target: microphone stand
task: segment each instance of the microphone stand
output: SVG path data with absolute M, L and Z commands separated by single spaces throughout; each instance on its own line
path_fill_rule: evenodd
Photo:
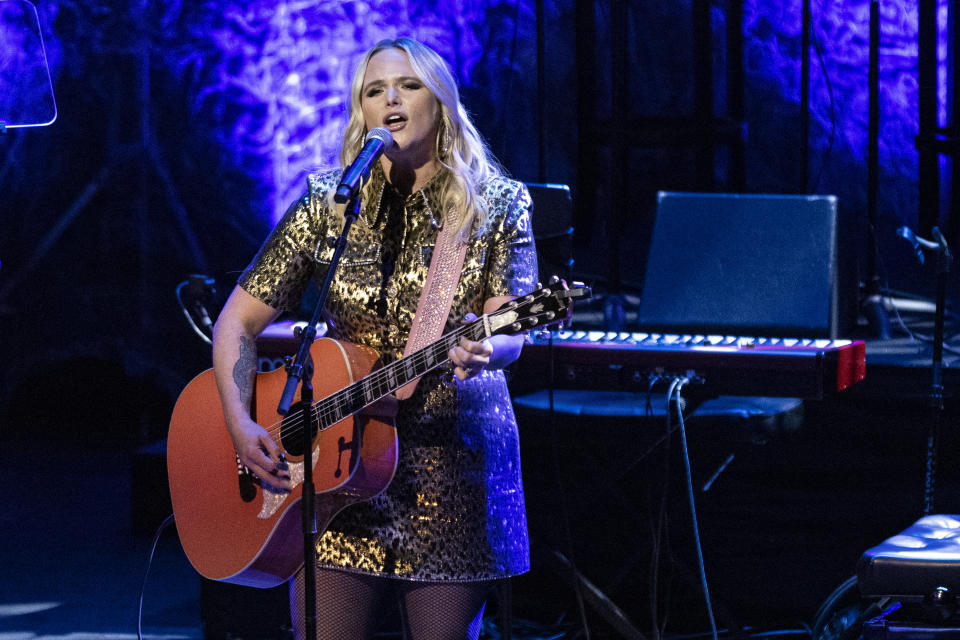
M 924 258 L 923 249 L 933 251 L 937 257 L 937 273 L 935 319 L 933 343 L 931 388 L 928 405 L 930 420 L 927 439 L 923 515 L 932 515 L 935 510 L 935 481 L 937 450 L 940 433 L 941 419 L 944 408 L 943 395 L 942 368 L 947 277 L 952 261 L 952 254 L 944 237 L 939 228 L 935 226 L 930 230 L 936 241 L 931 241 L 917 236 L 907 227 L 898 228 L 898 234 L 911 242 L 922 265 Z
M 278 415 L 287 416 L 298 385 L 302 380 L 300 404 L 306 418 L 303 439 L 303 454 L 304 476 L 302 487 L 302 519 L 304 570 L 304 606 L 305 638 L 316 638 L 316 567 L 314 547 L 318 531 L 314 506 L 315 494 L 312 471 L 313 463 L 312 456 L 314 421 L 311 411 L 313 399 L 312 386 L 313 364 L 310 357 L 310 347 L 316 336 L 316 326 L 320 319 L 327 295 L 346 244 L 350 228 L 358 217 L 360 204 L 356 188 L 350 196 L 344 211 L 344 223 L 341 233 L 332 243 L 334 251 L 310 321 L 300 334 L 301 341 L 295 358 L 286 367 L 288 378 L 277 409 Z

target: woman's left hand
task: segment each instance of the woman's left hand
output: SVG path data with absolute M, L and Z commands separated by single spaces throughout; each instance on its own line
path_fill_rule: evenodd
M 462 337 L 459 345 L 451 348 L 448 354 L 450 359 L 454 366 L 453 373 L 459 380 L 465 380 L 479 375 L 490 363 L 493 352 L 493 346 L 488 338 L 478 342 L 469 340 Z M 474 314 L 468 314 L 464 319 L 465 323 L 471 322 L 477 318 Z

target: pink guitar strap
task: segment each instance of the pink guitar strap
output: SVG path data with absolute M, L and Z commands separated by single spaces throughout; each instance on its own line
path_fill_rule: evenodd
M 443 227 L 438 234 L 423 290 L 421 294 L 403 355 L 406 356 L 440 338 L 451 308 L 466 254 L 467 244 L 458 241 L 455 225 L 447 223 Z M 396 390 L 397 399 L 405 400 L 413 394 L 419 378 Z

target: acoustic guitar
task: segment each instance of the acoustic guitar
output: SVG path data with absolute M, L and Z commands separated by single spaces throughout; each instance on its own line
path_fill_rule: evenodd
M 569 317 L 573 298 L 589 296 L 589 289 L 556 284 L 504 304 L 501 308 L 447 333 L 433 343 L 379 369 L 372 370 L 379 356 L 372 348 L 326 338 L 315 341 L 310 350 L 314 366 L 312 381 L 314 397 L 321 398 L 308 406 L 297 405 L 279 422 L 275 412 L 287 379 L 283 369 L 257 374 L 250 416 L 268 430 L 287 458 L 293 491 L 281 494 L 262 484 L 240 463 L 227 430 L 212 369 L 201 373 L 186 386 L 174 406 L 167 442 L 167 461 L 170 493 L 179 537 L 189 561 L 201 575 L 214 580 L 265 588 L 286 582 L 302 565 L 301 495 L 303 478 L 303 428 L 312 429 L 316 518 L 321 532 L 341 509 L 381 493 L 391 481 L 397 464 L 397 433 L 390 419 L 359 413 L 373 403 L 427 373 L 449 364 L 448 352 L 463 337 L 477 341 L 496 334 L 511 334 L 558 323 Z

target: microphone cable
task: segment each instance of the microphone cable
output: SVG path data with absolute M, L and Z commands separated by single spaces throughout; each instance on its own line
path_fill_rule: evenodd
M 180 308 L 192 330 L 207 344 L 212 344 L 212 336 L 208 334 L 199 327 L 193 315 L 187 307 L 184 301 L 182 291 L 185 287 L 192 287 L 193 283 L 188 279 L 178 284 L 175 290 L 175 295 Z M 212 321 L 207 310 L 199 298 L 194 298 L 193 303 L 194 309 L 207 329 L 212 335 Z M 191 276 L 194 278 L 199 276 Z
M 150 570 L 159 539 L 164 530 L 174 521 L 174 515 L 172 512 L 159 526 L 155 533 L 150 546 L 145 572 L 139 595 L 139 599 L 137 619 L 137 636 L 138 640 L 143 640 L 142 631 L 142 620 L 144 595 Z
M 668 430 L 670 426 L 669 416 L 671 412 L 671 402 L 673 395 L 676 395 L 676 404 L 683 462 L 684 460 L 687 490 L 694 540 L 698 563 L 698 568 L 713 640 L 718 640 L 718 633 L 707 581 L 696 511 L 691 469 L 680 396 L 683 386 L 690 381 L 685 377 L 678 377 L 673 380 L 667 395 Z
M 557 486 L 561 512 L 560 517 L 564 542 L 568 556 L 566 559 L 569 566 L 583 637 L 587 640 L 591 640 L 591 635 L 587 615 L 583 590 L 583 586 L 575 560 L 575 555 L 573 537 L 570 525 L 570 519 L 559 458 L 559 452 L 557 420 L 554 393 L 556 385 L 555 355 L 554 348 L 554 332 L 550 331 L 548 335 L 548 429 L 550 433 L 551 447 L 551 457 L 554 479 Z

